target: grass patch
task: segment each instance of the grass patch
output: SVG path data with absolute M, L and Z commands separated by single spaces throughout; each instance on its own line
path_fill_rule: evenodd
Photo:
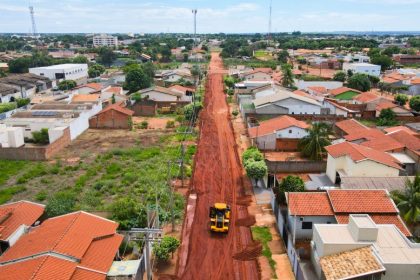
M 273 277 L 277 278 L 275 272 L 276 263 L 275 262 L 272 258 L 272 254 L 270 249 L 268 245 L 268 242 L 272 241 L 272 236 L 268 227 L 260 227 L 256 226 L 251 228 L 252 232 L 253 239 L 257 241 L 260 241 L 263 247 L 262 254 L 264 256 L 268 259 L 271 269 L 272 267 L 273 273 Z
M 4 185 L 9 179 L 10 178 L 16 176 L 22 170 L 27 166 L 29 165 L 29 162 L 25 161 L 18 161 L 0 160 L 0 171 L 1 169 L 0 176 L 0 186 Z
M 350 91 L 346 91 L 348 92 L 345 92 L 334 97 L 335 99 L 342 100 L 352 100 L 353 97 L 357 95 L 358 95 L 358 93 Z
M 0 190 L 0 204 L 6 203 L 8 201 L 13 197 L 13 195 L 17 194 L 17 193 L 25 191 L 27 189 L 23 186 L 13 186 L 15 187 L 11 187 Z

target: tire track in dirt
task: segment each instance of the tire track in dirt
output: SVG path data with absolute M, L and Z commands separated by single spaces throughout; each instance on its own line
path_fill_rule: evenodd
M 200 116 L 201 128 L 201 137 L 198 144 L 194 173 L 192 181 L 191 192 L 198 194 L 193 223 L 190 227 L 184 225 L 183 236 L 190 236 L 188 248 L 184 247 L 179 253 L 179 260 L 177 270 L 177 278 L 182 279 L 259 279 L 259 274 L 257 264 L 253 257 L 248 257 L 249 253 L 257 252 L 247 222 L 242 226 L 237 226 L 235 221 L 246 219 L 249 215 L 245 203 L 237 203 L 235 199 L 245 197 L 242 169 L 238 155 L 228 107 L 223 90 L 223 70 L 222 61 L 217 53 L 213 53 L 206 87 L 205 106 Z M 232 216 L 230 230 L 227 235 L 211 234 L 208 229 L 209 209 L 215 202 L 226 202 L 232 206 Z M 186 264 L 180 267 L 180 263 Z

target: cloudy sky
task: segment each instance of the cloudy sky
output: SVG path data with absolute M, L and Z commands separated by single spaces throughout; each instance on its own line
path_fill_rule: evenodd
M 242 0 L 115 0 L 0 0 L 0 32 L 30 32 L 31 24 L 28 9 L 29 3 L 34 6 L 38 32 L 57 32 L 61 33 L 72 32 L 88 33 L 95 32 L 105 32 L 109 33 L 118 32 L 150 33 L 169 32 L 193 32 L 191 8 L 198 8 L 197 25 L 198 33 L 214 33 L 223 32 L 227 33 L 264 32 L 268 30 L 269 0 L 248 1 Z M 420 27 L 420 0 L 273 0 L 273 9 L 272 32 L 279 32 L 299 30 L 304 32 L 319 31 L 418 31 Z

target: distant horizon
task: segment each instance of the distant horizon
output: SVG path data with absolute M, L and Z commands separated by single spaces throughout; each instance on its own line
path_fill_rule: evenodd
M 215 0 L 211 1 L 197 0 L 159 0 L 155 1 L 145 0 L 63 0 L 59 2 L 50 0 L 33 0 L 29 1 L 1 0 L 0 11 L 2 18 L 0 25 L 0 33 L 30 33 L 32 26 L 29 11 L 29 5 L 33 5 L 37 31 L 42 34 L 49 33 L 122 33 L 126 32 L 156 34 L 165 33 L 193 33 L 193 20 L 192 9 L 198 9 L 197 20 L 197 33 L 202 34 L 218 34 L 269 33 L 269 0 L 252 1 L 248 0 Z M 306 33 L 335 33 L 339 30 L 350 30 L 347 32 L 397 32 L 401 30 L 407 32 L 420 32 L 412 29 L 420 27 L 420 0 L 302 0 L 298 2 L 284 1 L 277 0 L 272 3 L 272 20 L 271 33 L 290 32 L 297 30 Z

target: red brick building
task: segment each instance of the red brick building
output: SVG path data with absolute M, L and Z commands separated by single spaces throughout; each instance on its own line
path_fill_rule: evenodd
M 126 108 L 125 108 L 118 104 L 112 104 L 104 109 L 94 116 L 89 120 L 89 124 L 90 128 L 98 128 L 119 129 L 131 129 L 131 118 L 135 112 Z

